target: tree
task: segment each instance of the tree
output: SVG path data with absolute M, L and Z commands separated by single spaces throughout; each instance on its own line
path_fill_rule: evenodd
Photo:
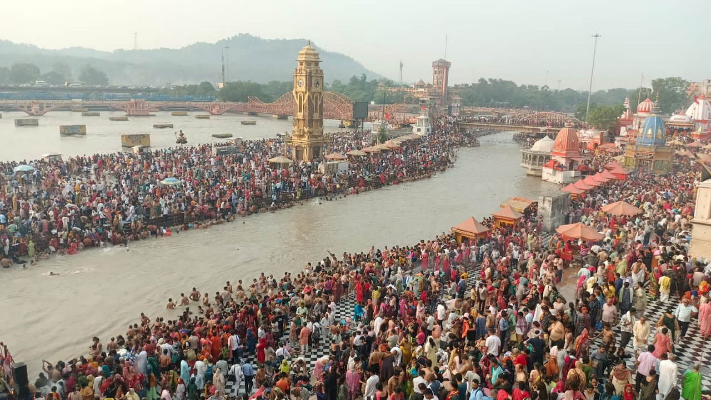
M 53 67 L 52 71 L 55 72 L 63 77 L 64 81 L 64 82 L 68 82 L 72 81 L 73 77 L 72 71 L 70 66 L 67 64 L 62 62 L 58 62 L 53 65 Z
M 616 105 L 614 106 L 596 106 L 595 108 L 591 108 L 588 119 L 590 125 L 601 130 L 608 131 L 612 129 L 619 117 L 624 111 L 624 105 Z
M 264 98 L 264 94 L 262 90 L 262 85 L 249 81 L 245 82 L 241 80 L 236 82 L 228 82 L 218 93 L 218 98 L 223 101 L 238 102 L 247 102 L 250 96 L 256 97 L 262 99 Z
M 78 79 L 88 85 L 108 86 L 109 81 L 107 75 L 102 71 L 95 68 L 90 65 L 86 65 L 81 71 Z
M 7 67 L 0 67 L 0 85 L 7 85 L 12 83 L 12 78 L 10 69 Z
M 10 69 L 11 75 L 11 81 L 16 84 L 34 83 L 38 79 L 40 75 L 40 69 L 35 65 L 31 63 L 17 63 L 12 65 Z
M 52 85 L 63 85 L 66 81 L 64 76 L 59 73 L 55 71 L 50 71 L 40 76 L 40 79 Z
M 686 107 L 688 102 L 687 90 L 690 82 L 679 77 L 670 77 L 652 80 L 652 87 L 655 98 L 658 99 L 658 105 L 662 113 L 670 114 L 678 110 Z
M 216 90 L 213 85 L 209 82 L 208 81 L 204 81 L 197 85 L 195 95 L 200 96 L 214 96 L 216 92 Z

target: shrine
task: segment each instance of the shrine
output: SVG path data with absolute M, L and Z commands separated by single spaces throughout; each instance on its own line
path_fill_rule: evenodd
M 665 123 L 655 107 L 651 114 L 646 117 L 639 131 L 635 144 L 627 146 L 624 157 L 624 166 L 630 168 L 635 168 L 641 171 L 654 174 L 665 174 L 670 172 L 672 168 L 672 163 L 673 149 L 666 144 L 666 130 Z
M 560 130 L 556 137 L 550 159 L 542 168 L 542 180 L 549 182 L 562 184 L 572 182 L 576 180 L 581 176 L 580 169 L 583 158 L 580 153 L 580 144 L 577 132 L 571 126 L 567 126 Z

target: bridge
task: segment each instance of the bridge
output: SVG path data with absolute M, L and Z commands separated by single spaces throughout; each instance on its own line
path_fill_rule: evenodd
M 148 101 L 142 99 L 120 100 L 99 100 L 87 101 L 65 100 L 0 100 L 0 108 L 6 111 L 20 111 L 32 116 L 41 116 L 52 111 L 63 111 L 81 109 L 97 109 L 123 111 L 129 115 L 147 115 L 139 111 L 152 112 L 174 110 L 178 109 L 182 110 L 203 111 L 213 115 L 221 115 L 228 112 L 254 114 L 267 114 L 281 116 L 288 116 L 293 114 L 294 104 L 292 93 L 288 92 L 272 103 L 265 103 L 254 97 L 250 97 L 247 102 L 221 102 L 217 101 L 207 102 Z M 353 102 L 346 96 L 332 92 L 324 92 L 324 118 L 345 121 L 350 121 L 353 117 Z
M 514 131 L 536 133 L 555 134 L 567 125 L 577 128 L 583 127 L 583 123 L 575 117 L 568 114 L 555 112 L 544 112 L 528 110 L 508 110 L 507 115 L 467 116 L 462 116 L 459 123 L 461 127 L 468 128 L 479 128 L 492 129 L 506 131 Z

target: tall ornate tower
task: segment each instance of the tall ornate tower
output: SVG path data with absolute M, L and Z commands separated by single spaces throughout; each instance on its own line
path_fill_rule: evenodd
M 433 77 L 432 84 L 438 98 L 438 104 L 441 109 L 448 106 L 448 75 L 451 64 L 449 61 L 442 59 L 438 59 L 432 63 L 433 73 Z
M 323 132 L 323 71 L 320 67 L 320 59 L 319 54 L 310 43 L 299 52 L 297 60 L 297 66 L 294 72 L 294 85 L 293 94 L 295 106 L 293 117 L 293 125 L 292 138 L 293 156 L 295 160 L 312 160 L 320 158 L 322 147 L 325 143 Z

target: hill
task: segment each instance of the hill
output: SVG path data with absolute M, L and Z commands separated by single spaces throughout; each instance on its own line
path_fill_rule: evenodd
M 0 67 L 8 67 L 17 63 L 31 63 L 37 65 L 43 74 L 51 71 L 71 69 L 72 76 L 76 79 L 81 69 L 88 65 L 106 73 L 112 84 L 162 86 L 167 83 L 183 84 L 207 81 L 215 83 L 221 81 L 221 61 L 223 49 L 229 45 L 229 77 L 231 81 L 251 81 L 263 83 L 271 81 L 290 81 L 297 53 L 307 42 L 303 39 L 286 39 L 268 40 L 245 34 L 241 34 L 215 43 L 196 43 L 179 49 L 119 50 L 108 52 L 76 47 L 58 50 L 49 50 L 30 45 L 0 40 Z M 319 49 L 327 81 L 339 80 L 346 81 L 351 77 L 366 74 L 369 79 L 379 79 L 380 75 L 369 70 L 352 58 L 342 54 Z

